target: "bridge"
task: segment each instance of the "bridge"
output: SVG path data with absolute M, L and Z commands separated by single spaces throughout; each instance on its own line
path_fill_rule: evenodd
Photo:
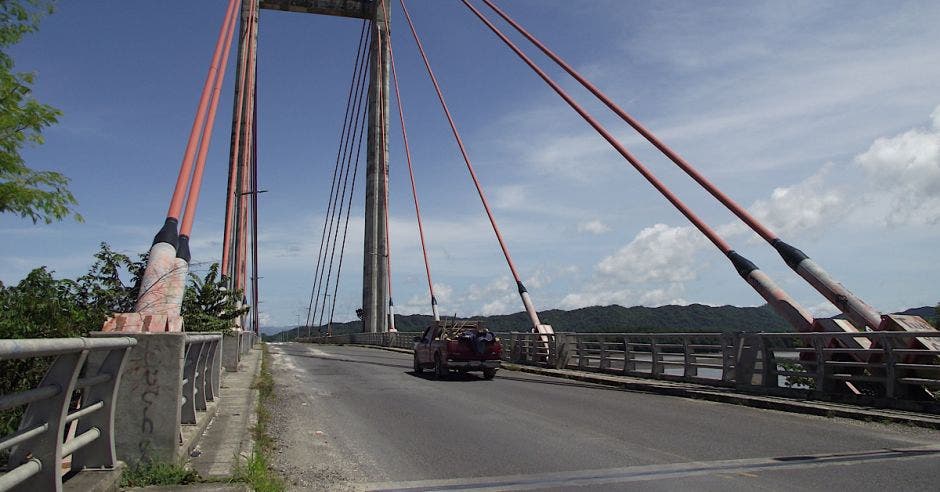
M 280 451 L 271 464 L 295 487 L 382 490 L 536 490 L 652 488 L 751 489 L 887 488 L 934 489 L 940 476 L 936 470 L 940 375 L 940 332 L 919 316 L 884 313 L 854 294 L 805 252 L 790 244 L 602 90 L 494 0 L 459 0 L 466 12 L 527 68 L 661 197 L 727 259 L 727 282 L 737 276 L 791 328 L 787 333 L 576 333 L 545 323 L 507 241 L 437 73 L 408 2 L 384 0 L 227 0 L 166 216 L 153 238 L 134 311 L 112 314 L 100 331 L 83 338 L 0 340 L 0 361 L 48 361 L 44 378 L 35 388 L 0 396 L 0 410 L 19 409 L 17 430 L 0 438 L 7 459 L 0 490 L 81 490 L 98 472 L 121 469 L 121 463 L 182 463 L 197 454 L 199 443 L 249 425 L 232 406 L 249 400 L 225 394 L 243 383 L 245 392 L 256 371 L 271 371 L 275 394 L 271 434 Z M 390 128 L 399 127 L 423 263 L 427 310 L 435 322 L 442 319 L 425 232 L 415 163 L 401 89 L 391 26 L 394 17 L 414 46 L 419 66 L 431 83 L 426 95 L 439 105 L 441 121 L 454 143 L 512 281 L 527 322 L 502 334 L 504 368 L 493 382 L 463 375 L 436 381 L 411 370 L 413 333 L 396 329 L 389 213 Z M 360 30 L 319 241 L 305 321 L 296 326 L 292 342 L 260 343 L 259 194 L 258 123 L 259 35 L 263 10 L 356 18 Z M 193 228 L 225 80 L 230 71 L 235 76 L 220 274 L 244 312 L 225 333 L 188 331 L 181 313 L 192 256 Z M 723 228 L 707 222 L 604 122 L 615 116 L 757 236 L 804 282 L 841 313 L 833 318 L 816 317 L 758 265 L 735 248 Z M 361 157 L 365 160 L 361 333 L 334 333 L 337 302 Z M 575 96 L 571 86 L 591 96 L 591 105 Z

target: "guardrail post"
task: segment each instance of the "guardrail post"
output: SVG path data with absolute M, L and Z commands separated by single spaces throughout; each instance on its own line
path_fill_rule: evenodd
M 571 355 L 570 342 L 569 342 L 572 335 L 559 333 L 554 334 L 556 348 L 555 369 L 563 369 L 567 368 Z
M 815 376 L 815 385 L 817 391 L 824 391 L 827 385 L 826 377 L 827 373 L 827 368 L 826 364 L 827 356 L 824 351 L 825 345 L 823 340 L 817 336 L 812 339 L 812 348 L 814 349 L 814 353 L 816 365 Z
M 205 411 L 207 407 L 207 400 L 208 402 L 206 387 L 211 385 L 207 378 L 208 368 L 207 362 L 211 343 L 210 341 L 205 341 L 200 343 L 200 348 L 196 366 L 195 377 L 196 377 L 194 389 L 195 389 L 195 405 L 197 411 Z
M 884 357 L 885 363 L 885 396 L 890 399 L 896 398 L 897 380 L 897 373 L 895 364 L 897 363 L 897 356 L 892 347 L 890 341 L 882 339 L 881 342 L 885 353 Z
M 737 354 L 735 362 L 735 381 L 737 386 L 754 386 L 753 380 L 755 371 L 756 361 L 760 343 L 760 339 L 759 335 L 751 334 L 744 334 L 737 338 Z
M 558 337 L 553 334 L 551 335 L 547 335 L 549 339 L 547 346 L 548 351 L 547 358 L 545 362 L 545 367 L 552 368 L 556 366 L 557 362 L 558 352 L 557 354 L 558 341 Z
M 12 449 L 8 462 L 14 467 L 31 460 L 39 461 L 41 467 L 40 471 L 17 486 L 14 490 L 60 491 L 62 476 L 62 445 L 65 433 L 65 420 L 73 391 L 81 368 L 88 354 L 87 350 L 57 356 L 39 386 L 56 386 L 60 390 L 54 397 L 34 402 L 29 405 L 20 422 L 19 429 L 26 429 L 48 423 L 49 430 L 19 444 Z
M 181 424 L 194 424 L 197 422 L 196 417 L 195 390 L 197 366 L 201 344 L 197 342 L 187 345 L 185 352 L 185 360 L 182 377 Z
M 734 380 L 734 375 L 735 351 L 737 334 L 722 333 L 720 337 L 721 350 L 722 356 L 722 382 L 730 382 Z
M 583 341 L 581 336 L 575 334 L 576 338 L 576 345 L 578 357 L 578 370 L 584 371 L 587 367 L 585 354 L 586 352 Z
M 222 346 L 222 364 L 225 370 L 229 372 L 237 372 L 241 353 L 239 347 L 241 338 L 238 332 L 229 331 L 223 335 Z
M 774 388 L 779 387 L 776 360 L 773 349 L 769 345 L 767 340 L 760 338 L 760 346 L 762 365 L 762 386 L 767 387 Z
M 623 337 L 623 343 L 624 358 L 623 373 L 628 374 L 636 371 L 636 362 L 633 356 L 633 352 L 628 337 Z
M 650 337 L 651 343 L 651 376 L 658 379 L 663 372 L 664 369 L 661 363 L 661 349 L 659 346 L 655 337 Z
M 79 470 L 85 468 L 113 468 L 118 460 L 115 449 L 114 423 L 117 398 L 123 370 L 132 347 L 122 349 L 114 349 L 101 353 L 91 352 L 86 368 L 86 378 L 98 375 L 108 375 L 109 379 L 106 383 L 98 384 L 85 389 L 82 396 L 82 406 L 91 405 L 99 401 L 103 402 L 103 407 L 97 411 L 79 418 L 76 430 L 76 436 L 96 427 L 100 433 L 99 437 L 90 443 L 74 452 L 72 456 L 72 470 Z
M 118 394 L 115 412 L 114 429 L 115 450 L 120 459 L 132 465 L 141 462 L 177 462 L 181 419 L 181 383 L 183 371 L 186 334 L 181 332 L 143 333 L 94 332 L 93 337 L 127 336 L 137 340 L 137 344 L 128 356 Z
M 684 359 L 683 372 L 684 377 L 690 377 L 697 376 L 698 374 L 697 366 L 695 365 L 696 361 L 693 349 L 691 349 L 688 337 L 684 336 L 682 339 Z
M 609 367 L 609 362 L 607 349 L 606 345 L 606 341 L 602 338 L 600 342 L 600 352 L 599 369 L 598 367 L 599 372 L 605 372 Z
M 221 333 L 220 338 L 212 342 L 209 358 L 207 365 L 209 369 L 207 391 L 207 399 L 213 400 L 220 395 L 221 376 L 222 342 Z

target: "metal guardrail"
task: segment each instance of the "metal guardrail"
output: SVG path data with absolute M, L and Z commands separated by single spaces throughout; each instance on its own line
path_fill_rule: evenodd
M 335 335 L 331 337 L 303 337 L 298 339 L 297 342 L 313 343 L 336 344 L 356 344 L 409 349 L 413 348 L 413 338 L 422 334 L 422 332 L 387 332 L 383 333 L 356 333 L 340 335 Z
M 116 463 L 113 428 L 116 395 L 127 354 L 137 342 L 130 337 L 100 339 L 80 338 L 0 340 L 0 360 L 56 357 L 37 388 L 0 396 L 0 411 L 26 406 L 17 431 L 12 434 L 0 437 L 0 451 L 9 449 L 8 471 L 0 476 L 0 491 L 15 490 L 62 490 L 63 459 L 71 454 L 71 470 L 114 467 Z
M 197 424 L 197 412 L 206 412 L 208 401 L 213 401 L 218 394 L 220 386 L 219 366 L 215 361 L 216 354 L 219 346 L 222 342 L 222 334 L 187 334 L 185 342 L 185 358 L 182 383 L 182 389 L 181 424 Z
M 924 390 L 940 390 L 940 350 L 926 349 L 919 341 L 926 339 L 940 340 L 940 332 L 896 332 L 881 331 L 853 333 L 811 333 L 789 334 L 765 333 L 741 336 L 740 362 L 737 377 L 739 384 L 762 387 L 774 390 L 789 389 L 827 393 L 844 390 L 848 385 L 849 391 L 872 398 L 893 399 L 921 399 L 930 397 Z
M 694 382 L 727 386 L 734 383 L 736 335 L 732 334 L 712 333 L 559 333 L 553 334 L 511 333 L 502 335 L 504 350 L 504 359 L 510 362 L 562 369 L 572 369 L 658 379 Z
M 240 350 L 243 355 L 248 353 L 255 344 L 258 343 L 259 339 L 258 335 L 251 331 L 243 331 L 239 333 L 239 344 Z

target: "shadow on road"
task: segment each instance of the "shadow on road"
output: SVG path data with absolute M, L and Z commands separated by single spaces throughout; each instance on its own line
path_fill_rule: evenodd
M 412 371 L 405 372 L 409 375 L 419 379 L 430 380 L 432 381 L 437 380 L 441 381 L 462 382 L 487 381 L 477 374 L 453 372 L 441 379 L 435 378 L 432 370 L 428 370 L 419 374 Z

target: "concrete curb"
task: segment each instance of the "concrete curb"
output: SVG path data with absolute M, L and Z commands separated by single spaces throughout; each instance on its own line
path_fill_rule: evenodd
M 757 408 L 828 417 L 837 417 L 872 422 L 895 423 L 927 428 L 940 429 L 940 416 L 869 407 L 859 407 L 838 403 L 809 400 L 799 400 L 734 392 L 716 387 L 677 382 L 624 377 L 571 370 L 549 369 L 503 362 L 502 369 L 622 388 L 631 390 L 745 406 Z M 351 346 L 411 354 L 412 350 L 396 348 L 353 344 L 346 344 Z

